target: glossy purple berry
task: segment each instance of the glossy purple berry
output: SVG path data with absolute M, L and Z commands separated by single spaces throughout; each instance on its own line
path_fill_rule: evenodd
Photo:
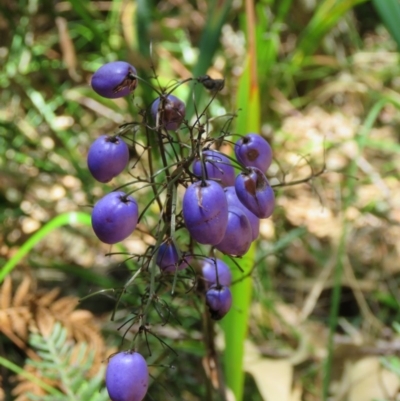
M 100 182 L 105 183 L 121 173 L 125 169 L 129 162 L 129 149 L 127 144 L 118 136 L 112 136 L 102 135 L 93 142 L 89 149 L 87 159 L 87 164 L 90 172 L 95 179 Z
M 255 167 L 259 169 L 265 173 L 271 164 L 272 160 L 272 151 L 271 147 L 267 141 L 261 136 L 257 134 L 253 133 L 249 133 L 238 140 L 235 145 L 234 150 L 237 160 L 245 166 L 248 167 Z
M 185 116 L 186 106 L 185 108 L 185 103 L 173 95 L 171 94 L 163 98 L 163 104 L 164 105 L 160 106 L 160 98 L 157 98 L 153 103 L 151 107 L 151 114 L 153 119 L 158 125 L 163 127 L 167 130 L 176 131 L 180 126 Z M 158 114 L 159 121 L 157 121 L 157 116 Z
M 252 229 L 250 223 L 242 209 L 231 205 L 228 209 L 228 222 L 225 234 L 222 240 L 214 247 L 225 254 L 240 256 L 244 255 L 249 250 L 252 240 Z
M 203 160 L 205 169 L 205 173 L 204 177 L 211 180 L 217 180 L 221 185 L 225 187 L 234 185 L 235 179 L 235 172 L 230 160 L 230 159 L 223 154 L 214 150 L 204 150 L 203 153 Z M 202 162 L 198 157 L 193 164 L 193 172 L 198 178 L 202 177 Z
M 216 245 L 221 241 L 224 236 L 228 220 L 228 207 L 226 198 L 222 187 L 214 181 L 207 180 L 203 183 L 202 181 L 196 182 L 188 187 L 184 195 L 182 207 L 183 215 L 186 227 L 192 237 L 198 242 L 202 244 Z
M 121 191 L 109 193 L 99 200 L 95 205 L 92 212 L 92 227 L 97 237 L 103 242 L 109 244 L 114 244 L 127 238 L 134 230 L 137 224 L 138 218 L 138 206 L 135 199 Z
M 230 186 L 225 188 L 224 187 L 225 194 L 227 198 L 228 204 L 228 208 L 232 206 L 238 207 L 242 209 L 249 221 L 252 229 L 252 241 L 258 238 L 259 234 L 260 226 L 260 219 L 246 207 L 242 203 L 237 196 L 236 191 L 234 186 Z
M 120 98 L 128 95 L 137 87 L 137 78 L 134 77 L 137 75 L 136 69 L 128 63 L 123 61 L 114 61 L 106 64 L 100 67 L 93 75 L 91 81 L 91 85 L 94 91 L 105 98 Z
M 231 292 L 229 288 L 225 286 L 219 286 L 215 285 L 208 289 L 205 296 L 206 298 L 206 304 L 209 309 L 212 319 L 216 320 L 220 320 L 227 314 L 231 307 L 232 303 L 232 296 Z
M 161 244 L 157 253 L 156 263 L 164 273 L 173 273 L 177 270 L 179 271 L 187 268 L 191 261 L 192 257 L 188 255 L 182 255 L 181 259 L 179 258 L 177 250 L 172 240 L 169 239 L 165 242 Z
M 120 352 L 114 355 L 110 358 L 107 366 L 105 379 L 107 391 L 112 401 L 142 401 L 146 395 L 148 388 L 149 374 L 147 364 L 142 355 L 137 352 L 131 352 Z
M 236 178 L 235 183 L 235 187 L 236 193 L 239 199 L 243 204 L 246 207 L 258 217 L 261 218 L 269 218 L 273 212 L 275 205 L 275 198 L 273 190 L 264 174 L 258 169 L 254 167 L 249 167 L 248 171 L 240 173 Z
M 202 264 L 202 274 L 204 279 L 205 285 L 207 289 L 214 285 L 220 285 L 228 287 L 231 285 L 232 278 L 232 274 L 229 267 L 221 260 L 219 259 L 205 258 Z

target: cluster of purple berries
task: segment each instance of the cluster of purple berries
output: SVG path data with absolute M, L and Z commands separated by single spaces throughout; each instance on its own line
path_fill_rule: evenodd
M 272 161 L 272 150 L 267 141 L 258 134 L 250 133 L 238 140 L 235 144 L 234 150 L 238 162 L 243 166 L 243 170 L 235 178 L 235 171 L 230 159 L 225 155 L 215 150 L 202 150 L 202 156 L 197 158 L 193 164 L 193 173 L 200 179 L 188 187 L 183 198 L 182 210 L 186 226 L 190 234 L 198 243 L 211 245 L 224 254 L 235 256 L 243 256 L 249 249 L 251 244 L 259 235 L 259 220 L 270 217 L 274 209 L 275 203 L 274 192 L 265 176 L 266 172 Z
M 267 141 L 258 134 L 250 133 L 240 138 L 234 145 L 236 160 L 210 147 L 211 139 L 201 140 L 202 131 L 198 130 L 197 140 L 193 140 L 193 128 L 185 120 L 185 103 L 170 93 L 162 94 L 151 104 L 150 113 L 153 126 L 146 123 L 146 129 L 163 138 L 159 146 L 164 146 L 163 140 L 172 138 L 168 131 L 178 131 L 183 124 L 189 129 L 191 147 L 189 153 L 178 163 L 173 163 L 169 167 L 163 159 L 165 171 L 175 165 L 174 183 L 164 186 L 169 189 L 181 185 L 185 187 L 180 212 L 174 214 L 174 230 L 164 238 L 157 238 L 157 246 L 151 254 L 163 274 L 175 274 L 191 265 L 196 258 L 200 263 L 205 292 L 205 302 L 213 319 L 218 320 L 223 318 L 231 308 L 232 298 L 230 287 L 232 279 L 230 269 L 222 260 L 195 255 L 192 242 L 189 252 L 181 252 L 175 238 L 175 230 L 185 227 L 193 240 L 199 244 L 208 245 L 227 255 L 242 256 L 249 250 L 251 243 L 259 237 L 260 219 L 271 217 L 275 204 L 274 193 L 265 175 L 272 161 L 272 150 Z M 97 237 L 104 243 L 114 244 L 127 238 L 135 229 L 138 223 L 139 214 L 137 201 L 128 193 L 117 190 L 106 195 L 95 204 L 92 213 L 92 227 Z M 148 370 L 144 359 L 138 352 L 121 352 L 112 356 L 107 367 L 106 383 L 110 398 L 114 401 L 141 401 L 146 395 L 148 383 Z M 122 131 L 116 135 L 101 135 L 90 147 L 87 158 L 88 169 L 97 181 L 106 183 L 123 172 L 129 164 L 130 152 Z M 95 92 L 106 98 L 116 98 L 126 96 L 135 91 L 139 79 L 135 68 L 127 62 L 118 61 L 105 64 L 94 73 L 91 84 Z M 207 76 L 196 79 L 208 89 L 213 80 Z M 171 192 L 166 198 L 171 199 Z M 167 181 L 172 177 L 166 175 Z

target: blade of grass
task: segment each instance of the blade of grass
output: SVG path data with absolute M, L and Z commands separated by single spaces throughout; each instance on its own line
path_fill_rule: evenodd
M 399 23 L 400 19 L 400 4 L 398 0 L 371 0 L 382 21 L 393 38 L 396 42 L 399 49 L 400 49 L 400 27 Z
M 75 225 L 76 223 L 86 225 L 91 225 L 91 218 L 89 214 L 78 212 L 68 212 L 57 216 L 51 220 L 30 237 L 4 266 L 0 272 L 0 283 L 3 281 L 7 274 L 9 274 L 12 270 L 25 256 L 33 247 L 55 229 L 62 226 L 69 225 Z
M 102 28 L 98 26 L 98 20 L 97 23 L 87 6 L 91 2 L 87 2 L 80 0 L 68 0 L 75 11 L 82 19 L 86 25 L 91 31 L 93 35 L 93 39 L 95 38 L 99 41 L 104 45 L 108 45 L 108 39 L 107 35 L 103 32 Z
M 23 377 L 31 382 L 35 384 L 44 390 L 49 394 L 55 396 L 53 397 L 64 399 L 64 394 L 55 388 L 49 385 L 38 378 L 12 362 L 1 356 L 0 357 L 0 364 L 14 373 Z
M 149 35 L 152 18 L 152 14 L 151 9 L 153 2 L 148 0 L 137 0 L 137 5 L 136 18 L 135 18 L 137 29 L 138 49 L 141 54 L 147 58 L 150 57 L 150 39 Z
M 121 7 L 122 9 L 123 4 L 122 0 L 112 0 L 112 6 L 110 12 L 107 17 L 107 20 L 106 25 L 109 26 L 110 30 L 110 38 L 109 38 L 111 46 L 113 47 L 113 42 L 115 39 L 117 44 L 119 41 L 119 36 L 121 28 L 120 19 Z
M 368 1 L 366 0 L 325 0 L 320 2 L 316 11 L 308 24 L 300 36 L 295 52 L 292 59 L 293 67 L 298 68 L 303 62 L 304 58 L 315 53 L 323 38 L 338 22 L 343 15 L 356 5 Z
M 221 326 L 225 334 L 224 369 L 226 384 L 232 391 L 237 401 L 243 400 L 244 380 L 243 363 L 244 349 L 244 344 L 247 332 L 253 285 L 251 275 L 231 286 L 233 301 L 233 308 L 221 322 Z M 236 131 L 244 135 L 248 132 L 259 132 L 260 126 L 260 112 L 259 91 L 257 75 L 257 57 L 255 35 L 255 15 L 254 4 L 252 0 L 246 0 L 246 14 L 248 35 L 248 49 L 245 69 L 240 79 L 237 102 L 240 111 L 236 124 Z M 234 281 L 251 272 L 254 265 L 255 253 L 255 247 L 254 242 L 250 249 L 244 257 L 237 261 L 244 273 L 240 272 L 233 262 L 226 258 L 225 261 L 229 264 L 232 271 Z
M 199 53 L 197 63 L 193 70 L 193 76 L 198 77 L 205 74 L 210 66 L 213 58 L 219 46 L 219 40 L 222 27 L 226 20 L 232 4 L 232 0 L 228 0 L 223 2 L 214 0 L 209 2 L 209 10 L 206 23 L 205 23 L 199 45 Z M 194 108 L 193 97 L 199 104 L 204 89 L 199 85 L 195 85 L 193 93 L 191 93 L 186 103 L 186 117 L 189 121 L 194 114 Z
M 331 378 L 334 349 L 334 336 L 337 325 L 341 299 L 341 290 L 343 267 L 343 259 L 346 252 L 346 247 L 350 228 L 350 224 L 345 218 L 343 224 L 343 229 L 337 251 L 337 256 L 334 277 L 334 284 L 331 299 L 331 306 L 329 316 L 329 334 L 327 348 L 328 354 L 324 366 L 323 391 L 323 400 L 326 401 L 329 397 L 329 387 Z M 365 122 L 356 138 L 358 149 L 358 155 L 361 155 L 367 143 L 368 135 L 372 128 L 380 112 L 387 102 L 387 99 L 381 99 L 373 106 L 366 118 Z M 350 178 L 346 183 L 348 193 L 343 202 L 343 216 L 349 206 L 354 203 L 356 179 Z M 356 177 L 358 165 L 356 156 L 353 160 L 349 167 L 347 177 Z
M 150 32 L 153 15 L 152 7 L 154 7 L 153 2 L 146 0 L 138 0 L 136 10 L 134 14 L 136 29 L 136 33 L 135 31 L 137 49 L 145 61 L 141 63 L 138 69 L 139 75 L 150 82 L 150 72 L 149 68 L 151 54 L 150 47 L 151 45 Z M 151 147 L 152 156 L 154 161 L 161 161 L 161 154 L 159 148 L 158 138 L 153 135 L 149 135 L 149 144 Z M 147 85 L 143 85 L 143 101 L 149 108 L 155 97 L 154 93 Z M 157 168 L 162 167 L 159 164 Z
M 275 17 L 270 27 L 269 26 L 270 20 L 271 18 L 266 11 L 265 4 L 262 3 L 256 4 L 256 12 L 258 20 L 256 26 L 257 55 L 258 59 L 257 62 L 259 71 L 262 72 L 260 79 L 260 86 L 262 86 L 263 80 L 270 84 L 270 72 L 277 61 L 280 45 L 280 34 L 283 24 L 292 4 L 293 0 L 281 0 L 276 1 L 278 9 L 277 9 Z
M 64 213 L 57 216 L 51 220 L 31 236 L 12 257 L 12 258 L 8 260 L 4 266 L 0 271 L 0 284 L 4 279 L 14 268 L 29 252 L 33 247 L 48 235 L 55 229 L 67 225 L 74 226 L 77 224 L 91 226 L 91 217 L 89 214 L 81 212 L 67 212 L 69 213 Z M 127 260 L 126 264 L 133 270 L 132 262 Z M 126 250 L 118 243 L 117 246 L 123 253 Z

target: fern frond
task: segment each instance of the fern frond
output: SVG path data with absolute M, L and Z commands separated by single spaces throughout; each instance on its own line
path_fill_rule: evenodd
M 84 342 L 97 351 L 90 372 L 91 376 L 96 374 L 107 351 L 99 328 L 96 324 L 93 314 L 89 311 L 75 309 L 79 302 L 77 297 L 69 296 L 59 298 L 60 288 L 55 288 L 50 291 L 42 292 L 35 291 L 31 278 L 26 276 L 13 292 L 12 278 L 8 274 L 0 288 L 0 331 L 11 340 L 14 344 L 25 352 L 30 359 L 40 359 L 28 345 L 28 339 L 29 333 L 40 333 L 44 338 L 52 333 L 56 322 L 60 322 L 67 330 L 67 338 L 78 343 Z
M 90 378 L 90 372 L 94 359 L 94 351 L 88 349 L 87 343 L 77 343 L 69 339 L 67 329 L 58 322 L 55 322 L 51 333 L 44 335 L 40 332 L 32 333 L 30 337 L 30 345 L 42 359 L 38 360 L 27 359 L 25 369 L 34 370 L 38 376 L 50 383 L 64 394 L 56 399 L 54 394 L 43 394 L 43 389 L 36 389 L 35 386 L 28 385 L 21 380 L 20 384 L 15 388 L 13 394 L 17 396 L 16 401 L 33 401 L 37 400 L 44 401 L 108 401 L 108 396 L 105 389 L 101 390 L 105 367 L 101 367 L 94 377 Z

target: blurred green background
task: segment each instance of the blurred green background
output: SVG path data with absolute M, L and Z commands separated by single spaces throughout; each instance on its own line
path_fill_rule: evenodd
M 400 232 L 400 130 L 400 82 L 399 78 L 400 4 L 398 0 L 281 0 L 237 1 L 173 0 L 168 1 L 4 0 L 0 3 L 0 276 L 3 282 L 0 299 L 0 400 L 107 400 L 102 381 L 106 357 L 119 348 L 124 331 L 118 329 L 143 291 L 146 275 L 123 297 L 115 321 L 110 321 L 116 293 L 131 276 L 132 264 L 119 255 L 105 256 L 111 249 L 99 243 L 89 225 L 90 206 L 106 192 L 129 179 L 129 174 L 106 185 L 95 183 L 86 167 L 86 153 L 92 141 L 101 134 L 115 132 L 119 125 L 138 118 L 138 109 L 154 100 L 155 94 L 139 86 L 133 98 L 110 100 L 99 97 L 90 88 L 91 74 L 105 62 L 124 59 L 134 65 L 142 78 L 153 76 L 152 66 L 163 84 L 204 74 L 225 79 L 225 87 L 210 107 L 211 117 L 234 113 L 239 116 L 232 132 L 243 135 L 247 129 L 258 130 L 272 145 L 275 159 L 267 175 L 276 188 L 277 206 L 274 216 L 261 224 L 261 235 L 248 262 L 254 286 L 248 321 L 229 330 L 248 331 L 246 340 L 239 338 L 244 350 L 243 371 L 240 360 L 224 355 L 224 337 L 219 325 L 207 340 L 202 303 L 194 292 L 178 293 L 171 304 L 177 315 L 152 329 L 177 355 L 154 337 L 150 337 L 152 383 L 146 400 L 232 400 L 232 394 L 224 389 L 225 381 L 237 397 L 257 401 L 394 400 L 400 388 L 399 332 Z M 138 232 L 113 251 L 144 252 L 153 239 Z M 175 94 L 188 102 L 189 113 L 194 112 L 191 85 L 181 86 Z M 196 106 L 200 109 L 209 94 L 195 90 Z M 54 353 L 43 344 L 46 332 L 54 342 Z M 80 382 L 74 383 L 74 367 L 81 366 Z M 125 347 L 136 333 L 134 327 L 126 333 Z M 234 388 L 244 370 L 244 389 Z M 103 292 L 78 304 L 78 299 L 98 291 Z M 51 364 L 51 375 L 40 362 L 45 359 Z M 217 121 L 212 127 L 217 131 L 223 125 Z M 66 331 L 53 323 L 60 320 Z

